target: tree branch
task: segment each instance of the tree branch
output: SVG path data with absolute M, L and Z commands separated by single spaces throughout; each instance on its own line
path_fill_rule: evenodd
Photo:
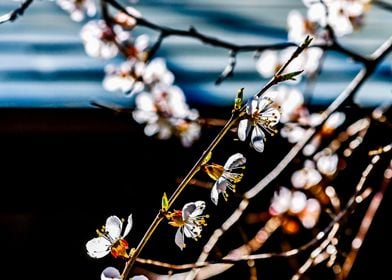
M 33 2 L 35 0 L 24 0 L 26 1 L 22 2 L 20 6 L 14 10 L 1 16 L 0 17 L 0 24 L 2 24 L 6 22 L 12 22 L 18 18 L 18 17 L 23 15 L 24 13 Z

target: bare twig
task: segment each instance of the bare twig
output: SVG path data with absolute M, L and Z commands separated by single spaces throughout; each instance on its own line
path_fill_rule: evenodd
M 375 0 L 371 2 L 373 3 L 371 4 L 373 4 L 379 7 L 388 11 L 392 11 L 392 4 L 381 0 Z
M 2 24 L 6 22 L 12 22 L 18 18 L 18 17 L 23 15 L 24 13 L 33 2 L 35 0 L 25 0 L 25 1 L 21 3 L 19 7 L 12 11 L 1 16 L 0 17 L 0 24 Z
M 347 256 L 343 265 L 341 275 L 341 279 L 346 279 L 348 276 L 354 263 L 358 253 L 361 247 L 369 229 L 372 223 L 371 223 L 377 211 L 383 200 L 385 192 L 389 186 L 392 178 L 392 160 L 384 173 L 384 179 L 381 186 L 380 190 L 375 194 L 362 220 L 360 227 L 356 236 L 352 241 L 352 245 L 351 250 Z

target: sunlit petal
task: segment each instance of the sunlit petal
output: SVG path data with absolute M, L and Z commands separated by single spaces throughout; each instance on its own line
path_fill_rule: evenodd
M 219 194 L 217 186 L 217 182 L 216 181 L 211 191 L 211 196 L 210 194 L 212 202 L 216 205 L 218 204 Z
M 195 201 L 197 202 L 192 202 L 185 204 L 182 211 L 183 211 L 183 218 L 185 221 L 189 218 L 187 217 L 194 217 L 198 216 L 202 214 L 206 206 L 204 201 Z
M 107 255 L 110 251 L 111 242 L 105 238 L 101 236 L 100 237 L 94 238 L 87 242 L 86 245 L 87 252 L 90 257 L 97 258 L 101 258 Z
M 121 275 L 118 269 L 117 269 L 113 267 L 108 267 L 104 269 L 101 275 L 101 280 L 119 280 L 121 279 Z
M 108 234 L 108 236 L 114 240 L 118 239 L 121 235 L 122 227 L 122 221 L 116 216 L 111 216 L 107 218 L 106 222 L 105 229 Z
M 124 237 L 128 235 L 133 225 L 133 222 L 132 215 L 131 213 L 128 217 L 127 224 L 123 234 L 122 237 Z
M 175 237 L 175 243 L 182 251 L 185 247 L 184 236 L 183 228 L 181 226 L 177 231 Z
M 275 192 L 270 205 L 269 210 L 272 215 L 279 215 L 285 212 L 289 209 L 291 201 L 291 191 L 285 187 L 281 187 L 277 192 Z
M 260 74 L 263 77 L 268 78 L 274 75 L 279 61 L 278 56 L 276 51 L 267 50 L 263 52 L 262 52 L 259 58 L 256 63 L 256 69 Z
M 134 276 L 130 279 L 133 280 L 147 280 L 149 279 L 145 276 L 141 275 L 136 275 L 138 276 Z
M 249 125 L 249 121 L 248 119 L 244 119 L 239 122 L 238 131 L 238 137 L 241 141 L 245 141 L 250 129 Z
M 246 162 L 246 159 L 241 153 L 237 153 L 233 155 L 229 157 L 229 158 L 226 162 L 224 166 L 224 169 L 229 170 L 243 166 Z
M 292 193 L 292 194 L 290 206 L 290 211 L 293 213 L 298 213 L 302 211 L 305 207 L 307 202 L 307 198 L 305 194 L 304 193 L 299 191 L 296 191 Z
M 252 132 L 251 139 L 251 143 L 254 149 L 258 152 L 262 153 L 264 150 L 264 141 L 265 135 L 261 129 L 257 126 L 255 126 Z

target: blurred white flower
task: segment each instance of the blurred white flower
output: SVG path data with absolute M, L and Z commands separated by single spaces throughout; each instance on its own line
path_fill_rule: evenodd
M 164 86 L 169 86 L 173 84 L 174 80 L 174 76 L 172 72 L 167 69 L 165 60 L 161 58 L 154 58 L 154 59 L 150 61 L 146 67 L 144 72 L 143 75 L 143 81 L 147 84 L 151 85 L 160 84 Z
M 136 26 L 137 22 L 138 21 L 134 18 L 141 18 L 142 16 L 142 14 L 136 9 L 132 7 L 128 6 L 126 9 L 127 13 L 121 12 L 122 11 L 119 12 L 115 15 L 114 20 L 115 22 L 123 27 L 128 29 L 128 30 L 133 28 Z
M 321 173 L 327 176 L 331 176 L 335 174 L 336 173 L 339 160 L 338 156 L 335 154 L 328 155 L 322 154 L 324 155 L 319 156 L 316 162 L 317 168 Z
M 139 61 L 133 58 L 131 58 L 121 64 L 118 68 L 112 65 L 105 66 L 105 70 L 106 74 L 103 82 L 103 86 L 106 90 L 111 91 L 120 91 L 128 96 L 132 96 L 133 94 L 141 92 L 144 88 L 144 84 L 141 80 L 142 74 L 145 66 L 144 62 Z
M 299 116 L 304 105 L 304 98 L 302 92 L 295 88 L 291 88 L 284 86 L 279 86 L 274 90 L 268 91 L 263 95 L 270 98 L 280 107 L 280 122 L 285 123 L 298 119 Z
M 133 214 L 129 215 L 125 229 L 122 234 L 123 222 L 116 216 L 111 216 L 107 218 L 105 226 L 103 227 L 101 231 L 97 231 L 98 237 L 92 239 L 86 243 L 87 252 L 91 257 L 96 258 L 101 258 L 105 256 L 110 253 L 115 257 L 119 257 L 119 256 L 127 258 L 128 254 L 126 251 L 129 247 L 127 242 L 124 238 L 128 235 L 132 227 L 133 222 L 132 219 L 132 215 Z
M 303 192 L 299 191 L 292 191 L 285 187 L 280 187 L 278 191 L 274 193 L 269 209 L 270 214 L 274 216 L 279 216 L 283 215 L 283 218 L 291 222 L 289 223 L 283 221 L 283 226 L 289 227 L 287 231 L 293 233 L 297 232 L 297 227 L 291 224 L 296 223 L 289 218 L 291 217 L 297 217 L 301 223 L 305 228 L 310 228 L 314 227 L 318 220 L 319 216 L 321 212 L 321 205 L 316 199 L 312 198 L 308 198 Z
M 81 22 L 85 18 L 85 14 L 86 15 L 90 17 L 96 16 L 95 15 L 97 11 L 96 4 L 94 0 L 57 0 L 57 4 L 64 10 L 70 13 L 70 15 L 71 19 L 77 22 Z
M 194 142 L 200 138 L 201 131 L 201 127 L 200 124 L 195 121 L 191 121 L 179 120 L 175 123 L 174 127 L 175 129 L 175 134 L 179 136 L 181 142 L 184 147 L 190 147 Z
M 92 20 L 85 24 L 81 30 L 80 35 L 84 44 L 85 50 L 88 55 L 95 58 L 102 58 L 107 59 L 112 58 L 118 54 L 119 50 L 116 44 L 116 40 L 123 41 L 127 40 L 129 38 L 129 34 L 123 31 L 121 27 L 117 25 L 113 26 L 113 30 L 108 26 L 106 24 L 104 20 Z
M 287 138 L 288 142 L 291 143 L 296 143 L 300 140 L 301 140 L 304 135 L 306 131 L 306 129 L 302 127 L 297 123 L 286 123 L 282 128 L 280 131 L 280 133 L 283 138 Z
M 265 135 L 264 131 L 272 135 L 277 131 L 273 128 L 279 121 L 280 117 L 280 113 L 277 105 L 268 97 L 263 96 L 261 97 L 252 97 L 248 102 L 246 110 L 247 116 L 239 122 L 238 131 L 238 136 L 241 141 L 245 141 L 248 135 L 251 133 L 251 140 L 250 144 L 256 151 L 260 152 L 264 152 L 264 147 Z
M 308 8 L 308 17 L 309 21 L 318 23 L 321 27 L 325 27 L 328 24 L 333 29 L 336 36 L 340 37 L 351 33 L 362 26 L 363 22 L 363 18 L 370 5 L 371 0 L 329 0 L 322 3 L 318 1 L 303 1 Z
M 296 48 L 294 47 L 290 47 L 281 51 L 269 50 L 262 52 L 260 56 L 256 62 L 256 70 L 265 78 L 269 78 L 273 76 L 288 59 L 289 59 Z M 288 65 L 284 73 L 288 73 L 303 70 L 305 75 L 309 76 L 314 74 L 318 68 L 319 62 L 323 54 L 322 49 L 318 48 L 309 48 L 304 50 L 301 54 Z M 293 80 L 287 81 L 293 83 L 297 83 L 301 80 L 301 75 L 298 75 L 296 80 L 292 81 Z
M 173 85 L 166 87 L 161 83 L 154 85 L 151 92 L 142 92 L 136 96 L 136 107 L 132 114 L 135 121 L 142 124 L 146 124 L 144 131 L 147 136 L 157 135 L 159 139 L 169 139 L 173 134 L 180 137 L 182 144 L 187 147 L 191 145 L 194 141 L 198 139 L 200 134 L 201 129 L 199 124 L 196 121 L 199 115 L 197 111 L 189 108 L 188 104 L 186 102 L 184 92 L 178 87 Z
M 303 168 L 294 172 L 291 177 L 291 182 L 294 187 L 298 189 L 307 189 L 316 185 L 322 180 L 322 176 L 321 175 L 317 170 L 313 161 L 307 160 L 306 160 Z

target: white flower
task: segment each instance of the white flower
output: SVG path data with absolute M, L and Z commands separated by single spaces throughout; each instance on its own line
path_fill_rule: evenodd
M 271 98 L 280 108 L 280 122 L 285 123 L 297 119 L 299 115 L 300 111 L 304 104 L 304 98 L 302 92 L 295 88 L 291 88 L 284 86 L 279 86 L 276 90 L 272 90 L 265 93 L 264 96 Z
M 179 136 L 182 144 L 185 147 L 190 147 L 194 142 L 200 138 L 201 131 L 201 127 L 199 123 L 192 121 L 179 120 L 175 125 L 175 134 Z
M 245 141 L 248 135 L 251 133 L 251 140 L 250 144 L 256 151 L 260 152 L 264 151 L 265 131 L 272 135 L 277 131 L 273 128 L 279 121 L 280 117 L 280 113 L 273 101 L 270 98 L 262 96 L 263 97 L 252 97 L 248 102 L 247 106 L 246 111 L 248 118 L 243 119 L 239 122 L 238 131 L 238 136 L 241 141 Z
M 166 218 L 169 219 L 169 224 L 175 227 L 178 227 L 175 237 L 175 241 L 176 245 L 180 247 L 181 251 L 185 246 L 184 237 L 196 239 L 202 236 L 201 235 L 202 227 L 206 225 L 206 218 L 208 218 L 208 215 L 202 215 L 206 205 L 204 201 L 198 201 L 185 204 L 181 211 L 175 209 L 174 212 L 169 212 L 165 214 Z
M 184 92 L 178 87 L 173 85 L 168 87 L 161 83 L 154 85 L 150 92 L 142 92 L 136 96 L 136 108 L 133 112 L 133 117 L 136 122 L 141 123 L 146 123 L 144 131 L 147 136 L 157 135 L 159 139 L 169 139 L 173 134 L 180 137 L 182 144 L 186 147 L 190 146 L 195 140 L 199 138 L 200 132 L 200 126 L 196 121 L 199 115 L 197 111 L 189 108 L 188 104 L 186 102 Z
M 128 6 L 126 9 L 127 13 L 121 12 L 121 11 L 116 14 L 114 20 L 117 23 L 122 26 L 128 28 L 126 29 L 131 29 L 135 27 L 137 23 L 137 20 L 134 18 L 141 18 L 142 16 L 142 14 L 136 9 L 132 7 Z
M 337 168 L 339 160 L 338 156 L 335 154 L 331 154 L 333 155 L 322 155 L 318 158 L 316 163 L 317 167 L 317 168 L 321 173 L 325 175 L 330 176 L 334 175 L 337 170 Z
M 296 123 L 286 123 L 284 127 L 280 130 L 280 133 L 283 138 L 287 138 L 288 142 L 291 143 L 296 143 L 300 140 L 301 140 L 304 135 L 306 131 L 307 130 Z
M 211 198 L 212 202 L 216 205 L 218 204 L 219 194 L 222 194 L 226 201 L 228 196 L 227 192 L 227 188 L 234 192 L 235 192 L 236 183 L 240 182 L 244 174 L 236 171 L 245 168 L 246 158 L 240 153 L 236 153 L 228 158 L 224 166 L 216 164 L 206 164 L 202 166 L 203 170 L 214 180 L 216 181 L 212 189 L 211 194 Z
M 116 268 L 112 267 L 106 267 L 101 274 L 101 280 L 121 280 L 121 275 L 119 271 Z
M 154 58 L 154 59 L 150 61 L 145 70 L 143 76 L 143 81 L 147 84 L 155 84 L 160 83 L 164 85 L 169 86 L 173 84 L 174 80 L 174 76 L 172 72 L 167 69 L 165 60 L 162 58 Z
M 304 165 L 306 165 L 301 169 L 294 172 L 291 177 L 291 182 L 294 187 L 298 189 L 307 189 L 318 184 L 322 179 L 322 177 L 319 172 L 315 169 L 315 166 L 313 162 L 309 160 L 307 160 Z
M 120 91 L 129 96 L 140 92 L 144 89 L 144 85 L 142 81 L 140 81 L 144 67 L 144 62 L 139 61 L 135 59 L 129 59 L 121 64 L 118 68 L 112 65 L 108 65 L 105 69 L 106 74 L 103 83 L 104 88 L 109 91 Z
M 101 275 L 101 280 L 121 280 L 122 278 L 120 273 L 119 270 L 113 267 L 106 267 L 108 268 L 104 269 Z M 148 278 L 142 275 L 139 275 L 131 277 L 131 280 L 148 280 Z
M 308 17 L 309 21 L 318 23 L 321 27 L 325 27 L 328 24 L 333 29 L 336 36 L 340 37 L 351 33 L 363 25 L 363 18 L 368 8 L 370 0 L 330 0 L 323 3 L 316 1 L 304 1 L 308 8 Z
M 295 216 L 300 220 L 302 225 L 306 228 L 311 228 L 315 225 L 318 220 L 319 216 L 321 212 L 321 208 L 320 204 L 316 199 L 312 198 L 307 198 L 303 192 L 299 191 L 292 191 L 284 187 L 280 187 L 278 191 L 274 193 L 269 209 L 270 215 L 276 216 L 285 214 L 286 217 Z
M 87 242 L 86 245 L 87 252 L 91 257 L 96 258 L 101 258 L 105 256 L 110 253 L 115 257 L 121 256 L 124 257 L 129 257 L 126 251 L 128 248 L 128 244 L 124 239 L 129 233 L 132 227 L 132 213 L 128 218 L 127 224 L 122 234 L 123 222 L 116 216 L 111 216 L 107 218 L 106 223 L 102 230 L 100 231 L 97 230 L 99 237 L 94 238 Z
M 84 44 L 85 50 L 88 55 L 95 58 L 102 58 L 107 59 L 112 58 L 118 54 L 119 50 L 116 44 L 116 40 L 123 41 L 129 38 L 129 35 L 126 33 L 117 25 L 113 27 L 113 31 L 103 20 L 92 20 L 85 24 L 81 30 L 80 35 Z
M 64 10 L 70 13 L 70 15 L 71 19 L 77 22 L 78 22 L 82 21 L 85 17 L 85 15 L 92 17 L 96 14 L 97 10 L 96 5 L 94 0 L 57 0 L 57 4 Z

